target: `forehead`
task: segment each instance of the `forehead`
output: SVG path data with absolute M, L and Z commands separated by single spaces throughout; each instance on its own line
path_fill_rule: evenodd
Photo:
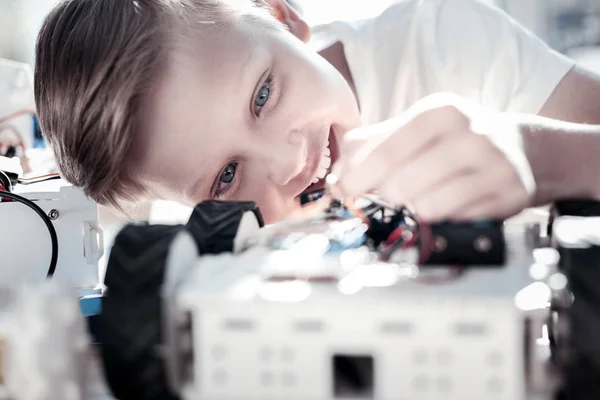
M 149 102 L 140 133 L 136 139 L 133 154 L 136 173 L 146 185 L 160 188 L 170 191 L 186 192 L 191 174 L 197 174 L 198 168 L 221 168 L 219 156 L 232 144 L 227 138 L 227 134 L 235 131 L 235 124 L 244 122 L 241 116 L 247 108 L 254 86 L 269 58 L 268 32 L 255 32 L 249 35 L 246 29 L 235 26 L 207 30 L 199 36 L 179 44 L 170 52 L 167 64 L 157 88 Z M 196 160 L 192 164 L 185 160 Z

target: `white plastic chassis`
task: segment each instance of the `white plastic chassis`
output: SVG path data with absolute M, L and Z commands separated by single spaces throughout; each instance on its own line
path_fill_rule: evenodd
M 510 259 L 502 268 L 486 267 L 472 269 L 459 279 L 442 284 L 430 285 L 414 280 L 414 268 L 362 263 L 360 251 L 349 251 L 339 257 L 328 257 L 324 262 L 305 248 L 302 252 L 273 252 L 259 247 L 240 254 L 196 257 L 191 239 L 183 234 L 174 242 L 169 265 L 169 282 L 165 290 L 170 380 L 185 399 L 227 400 L 280 399 L 316 400 L 353 399 L 399 400 L 406 399 L 510 399 L 541 398 L 552 390 L 540 369 L 546 361 L 548 344 L 542 333 L 549 293 L 545 283 L 535 282 L 530 275 L 530 268 L 534 263 L 533 249 L 537 246 L 537 231 L 522 225 L 506 227 Z M 347 270 L 341 279 L 315 283 L 296 281 L 278 281 L 277 274 L 288 275 L 291 269 L 309 267 L 315 263 L 328 270 Z M 364 377 L 360 387 L 341 388 L 339 361 L 354 363 Z
M 103 234 L 98 222 L 97 204 L 85 196 L 82 191 L 59 180 L 35 184 L 30 186 L 17 185 L 15 192 L 37 204 L 46 214 L 54 216 L 52 222 L 58 235 L 58 261 L 54 277 L 58 281 L 70 287 L 84 288 L 97 286 L 99 282 L 98 263 L 104 251 Z M 48 231 L 42 220 L 33 210 L 17 202 L 0 202 L 0 283 L 35 283 L 44 281 L 50 264 L 51 252 L 51 243 Z

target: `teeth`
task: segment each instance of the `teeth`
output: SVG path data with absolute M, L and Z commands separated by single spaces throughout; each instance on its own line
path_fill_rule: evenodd
M 316 176 L 312 181 L 311 183 L 314 184 L 325 177 L 329 168 L 331 164 L 331 157 L 330 159 L 331 152 L 329 148 L 329 141 L 327 141 L 326 148 L 324 152 L 324 155 L 322 159 Z
M 320 179 L 324 178 L 327 172 L 327 168 L 325 168 L 321 167 L 318 172 L 316 177 L 319 179 Z

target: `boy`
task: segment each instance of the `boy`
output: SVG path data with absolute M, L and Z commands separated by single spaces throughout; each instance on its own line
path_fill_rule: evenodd
M 314 30 L 318 53 L 307 47 L 312 31 L 286 0 L 68 0 L 59 5 L 48 17 L 39 35 L 36 63 L 36 99 L 41 125 L 54 150 L 63 176 L 100 203 L 118 206 L 147 197 L 175 200 L 191 205 L 208 198 L 257 201 L 268 223 L 277 220 L 298 207 L 297 196 L 320 185 L 334 162 L 338 161 L 342 189 L 353 195 L 375 189 L 394 203 L 411 203 L 425 219 L 470 218 L 510 215 L 538 200 L 561 195 L 542 193 L 538 189 L 553 185 L 537 181 L 538 174 L 516 125 L 501 114 L 486 115 L 477 106 L 500 112 L 532 113 L 577 122 L 600 122 L 593 105 L 600 104 L 599 80 L 573 68 L 573 62 L 552 51 L 500 11 L 476 0 L 409 0 L 398 3 L 373 20 L 356 23 L 334 23 Z M 454 92 L 471 102 L 446 97 L 421 98 L 440 91 Z M 500 124 L 471 124 L 478 119 L 487 122 L 498 119 L 504 128 L 496 135 Z

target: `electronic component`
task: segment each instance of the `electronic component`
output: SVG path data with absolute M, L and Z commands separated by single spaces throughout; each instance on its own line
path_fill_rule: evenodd
M 103 253 L 103 234 L 98 222 L 97 205 L 80 190 L 59 179 L 43 181 L 37 180 L 27 182 L 17 179 L 18 183 L 12 186 L 12 191 L 6 189 L 0 196 L 0 218 L 2 222 L 2 233 L 0 237 L 0 252 L 2 256 L 2 281 L 17 283 L 30 283 L 41 282 L 49 276 L 73 287 L 84 288 L 94 288 L 99 284 L 98 262 Z M 30 183 L 36 184 L 23 184 L 19 182 Z
M 403 235 L 393 234 L 398 228 L 417 236 L 420 224 L 404 211 L 383 213 L 368 206 L 351 213 L 340 202 L 303 221 L 287 221 L 260 229 L 235 253 L 210 254 L 183 227 L 128 226 L 115 241 L 107 274 L 107 291 L 103 301 L 101 340 L 109 385 L 120 399 L 203 398 L 216 400 L 297 398 L 301 399 L 374 398 L 381 399 L 412 398 L 426 394 L 451 398 L 522 398 L 532 393 L 525 367 L 549 361 L 531 358 L 525 347 L 540 337 L 547 317 L 545 292 L 527 296 L 534 281 L 528 268 L 535 263 L 536 229 L 522 225 L 493 225 L 500 230 L 503 265 L 481 268 L 475 264 L 452 279 L 432 279 L 427 267 L 414 262 L 420 252 L 418 241 L 407 235 L 401 251 L 413 251 L 413 262 L 394 263 L 393 253 L 386 261 L 381 255 Z M 467 239 L 456 242 L 473 244 L 483 225 L 474 224 L 474 236 L 466 224 L 443 232 L 464 232 Z M 232 213 L 228 226 L 241 226 L 242 216 L 252 214 Z M 199 205 L 194 215 L 204 215 L 216 205 L 209 203 Z M 523 297 L 543 305 L 540 310 L 521 303 Z M 385 224 L 391 224 L 386 240 L 377 240 Z M 154 250 L 150 265 L 146 256 L 145 246 Z M 238 235 L 227 235 L 231 250 Z M 369 229 L 370 222 L 382 224 L 377 230 Z M 135 275 L 144 264 L 146 274 Z M 400 369 L 405 379 L 397 378 Z M 221 209 L 229 203 L 217 203 Z
M 377 203 L 345 205 L 338 201 L 302 220 L 287 221 L 263 227 L 259 211 L 252 203 L 210 202 L 199 204 L 187 225 L 174 226 L 138 224 L 126 226 L 115 239 L 108 267 L 101 313 L 93 317 L 94 344 L 86 348 L 99 350 L 107 385 L 118 399 L 205 399 L 210 400 L 295 399 L 307 400 L 429 398 L 552 399 L 561 394 L 578 399 L 598 398 L 596 323 L 586 324 L 586 314 L 595 308 L 594 283 L 600 279 L 596 267 L 600 254 L 579 252 L 594 248 L 600 235 L 600 222 L 578 220 L 569 231 L 569 220 L 558 218 L 552 228 L 560 253 L 541 238 L 539 226 L 520 222 L 424 225 L 407 210 L 393 210 Z M 435 237 L 448 237 L 450 265 L 426 265 L 416 262 Z M 502 257 L 466 252 L 482 234 L 498 245 Z M 85 357 L 77 346 L 56 347 L 77 365 Z M 85 388 L 92 383 L 102 393 L 102 378 L 95 374 L 81 382 L 84 399 L 94 398 Z M 4 367 L 27 371 L 29 361 L 39 371 L 40 358 L 30 358 L 19 365 L 7 357 Z M 55 333 L 70 338 L 73 320 L 61 321 L 54 312 L 47 315 L 64 328 Z M 24 335 L 22 342 L 7 345 L 33 349 L 40 344 Z M 55 381 L 74 381 L 80 373 L 72 371 Z M 56 301 L 55 292 L 37 291 L 41 297 Z M 27 320 L 2 318 L 0 305 L 0 342 L 5 321 Z M 476 264 L 490 256 L 504 263 Z
M 553 224 L 553 236 L 560 251 L 560 270 L 551 277 L 551 287 L 557 292 L 553 297 L 552 305 L 553 313 L 549 319 L 550 335 L 553 344 L 556 363 L 560 366 L 563 379 L 565 396 L 569 399 L 597 399 L 600 395 L 600 346 L 597 341 L 600 330 L 600 319 L 598 311 L 600 307 L 600 235 L 600 203 L 579 202 L 570 204 L 570 207 L 561 207 L 562 212 L 592 214 L 596 217 L 560 216 Z
M 28 207 L 40 217 L 46 226 L 51 240 L 51 256 L 48 271 L 46 275 L 47 278 L 52 278 L 56 270 L 59 249 L 58 246 L 58 241 L 56 231 L 50 219 L 36 203 L 24 197 L 4 190 L 0 190 L 0 199 L 4 201 L 9 200 L 22 204 Z
M 189 331 L 181 324 L 166 349 L 174 349 L 180 340 L 191 340 L 195 362 L 174 351 L 167 352 L 169 365 L 178 370 L 193 369 L 188 375 L 183 375 L 177 386 L 188 390 L 178 392 L 183 398 L 240 399 L 296 398 L 300 399 L 372 398 L 390 399 L 419 396 L 426 392 L 457 398 L 521 398 L 527 395 L 523 338 L 527 337 L 525 316 L 520 316 L 514 300 L 520 291 L 531 283 L 527 268 L 533 261 L 530 249 L 511 255 L 509 264 L 497 269 L 471 269 L 458 280 L 432 286 L 422 283 L 419 278 L 428 276 L 413 265 L 382 264 L 361 248 L 324 256 L 318 248 L 302 247 L 300 251 L 290 250 L 271 252 L 256 248 L 235 257 L 230 255 L 206 256 L 197 260 L 177 261 L 189 265 L 189 272 L 171 284 L 179 289 L 167 300 L 173 307 L 171 312 L 190 316 Z M 516 230 L 512 239 L 522 240 L 527 232 Z M 336 270 L 337 274 L 319 275 L 318 270 Z M 313 268 L 318 272 L 307 277 L 305 271 Z M 402 370 L 404 379 L 397 378 L 398 370 Z

